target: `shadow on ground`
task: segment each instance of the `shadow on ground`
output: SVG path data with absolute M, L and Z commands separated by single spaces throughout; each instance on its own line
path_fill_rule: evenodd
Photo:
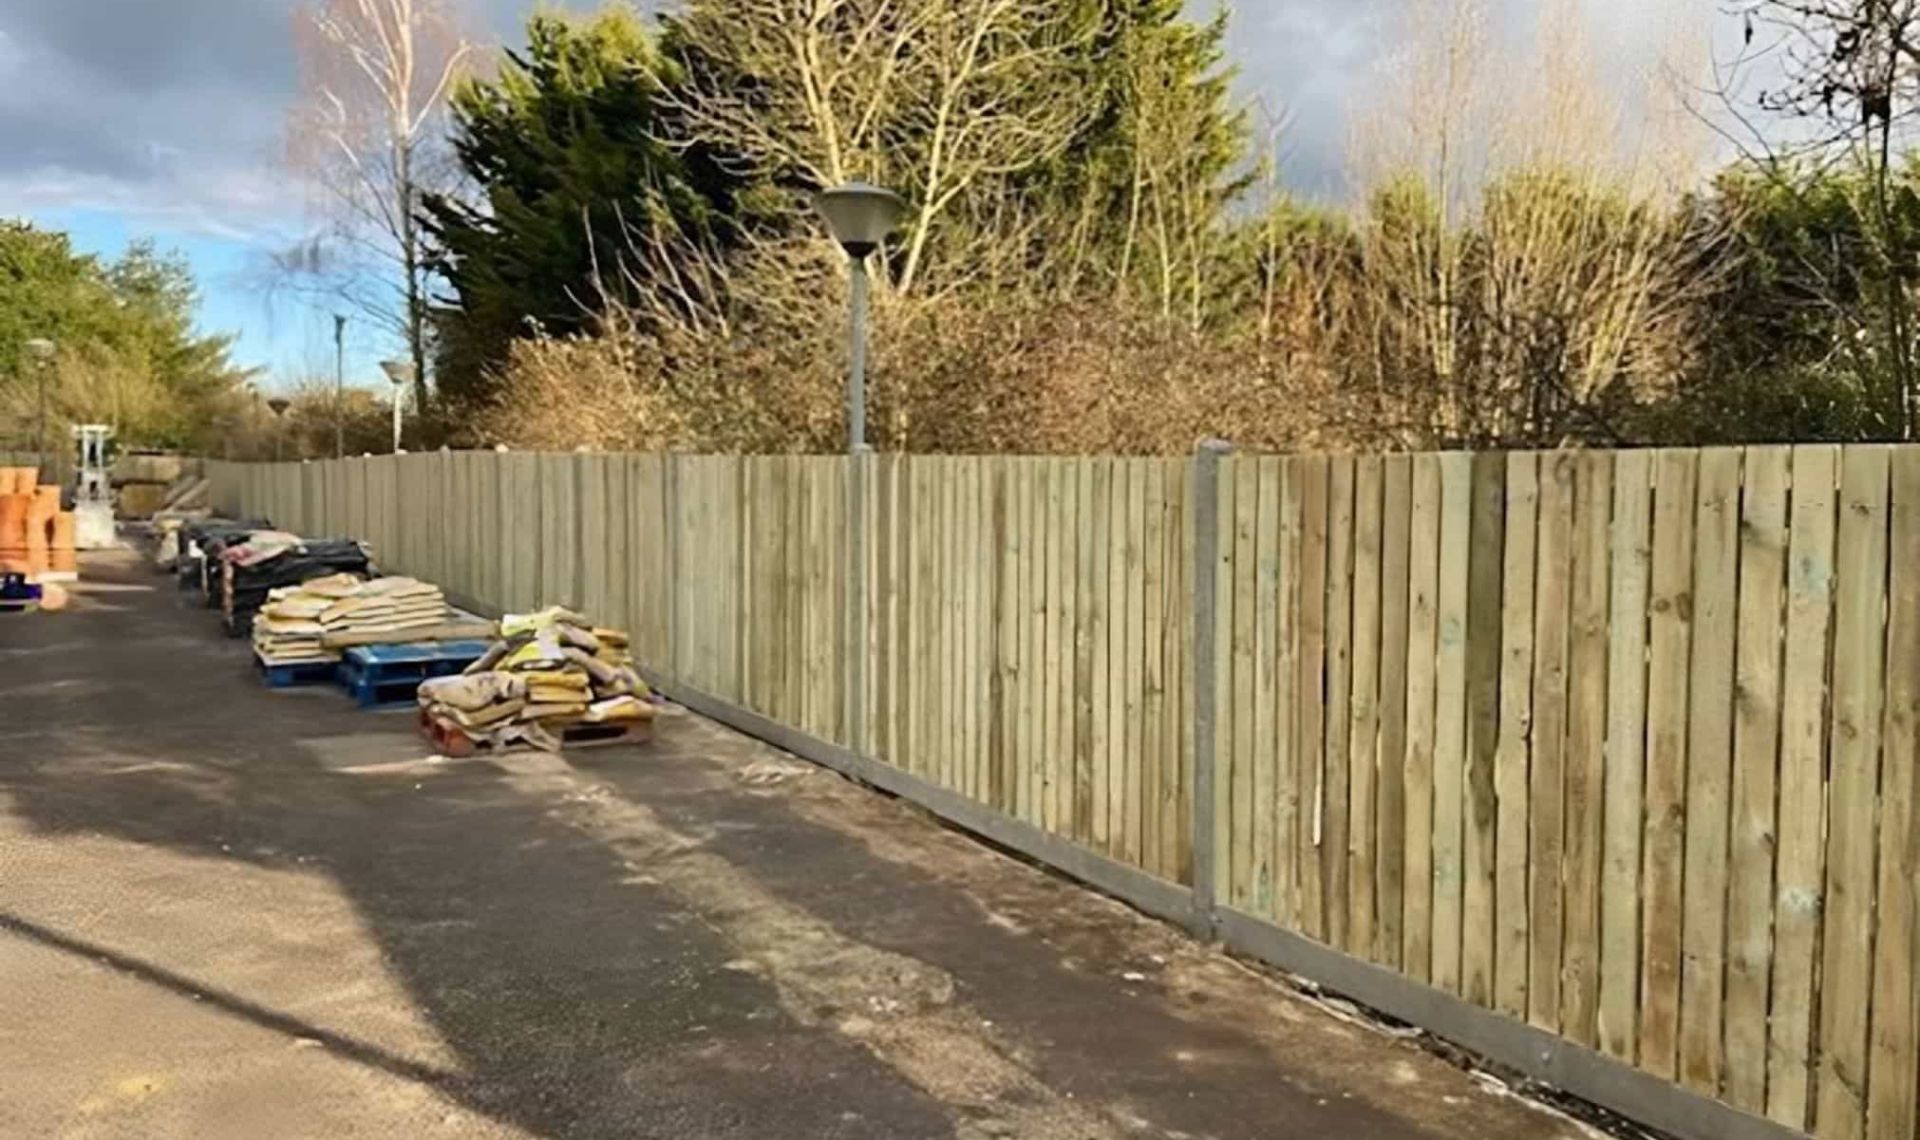
M 0 825 L 44 837 L 105 836 L 215 860 L 328 877 L 351 904 L 361 933 L 455 1062 L 435 1065 L 216 983 L 195 959 L 160 945 L 122 945 L 15 910 L 0 882 L 0 934 L 72 955 L 411 1083 L 529 1134 L 558 1137 L 917 1137 L 1011 1135 L 986 1103 L 1008 1091 L 925 1079 L 927 1060 L 881 1030 L 854 1030 L 863 978 L 848 978 L 846 1008 L 795 1008 L 812 990 L 743 963 L 728 898 L 700 899 L 698 876 L 665 884 L 614 837 L 629 816 L 691 845 L 800 918 L 772 935 L 823 944 L 809 970 L 865 968 L 864 948 L 948 978 L 963 1041 L 982 1040 L 1074 1110 L 1033 1117 L 1064 1122 L 1051 1136 L 1129 1135 L 1415 1137 L 1568 1135 L 1560 1121 L 1476 1092 L 1464 1076 L 1403 1046 L 1332 1021 L 1156 927 L 911 816 L 903 807 L 814 773 L 767 792 L 743 787 L 739 771 L 761 749 L 689 718 L 669 722 L 651 753 L 598 752 L 542 784 L 490 763 L 428 764 L 405 716 L 357 713 L 334 692 L 265 692 L 240 645 L 216 636 L 213 622 L 125 557 L 91 567 L 101 586 L 82 609 L 0 628 Z M 294 926 L 308 919 L 293 905 L 262 896 L 247 905 Z

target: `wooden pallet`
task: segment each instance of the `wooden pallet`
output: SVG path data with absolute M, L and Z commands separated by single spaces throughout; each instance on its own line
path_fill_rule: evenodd
M 422 708 L 418 714 L 421 731 L 438 753 L 449 758 L 460 759 L 484 754 L 501 755 L 513 753 L 539 751 L 534 745 L 522 743 L 501 745 L 472 737 L 458 724 Z M 645 721 L 598 724 L 578 724 L 564 729 L 559 733 L 563 750 L 646 742 L 651 736 L 651 720 Z
M 363 709 L 389 708 L 415 704 L 417 687 L 423 680 L 459 674 L 486 652 L 489 643 L 479 640 L 356 646 L 345 650 L 338 672 L 340 682 Z
M 278 689 L 335 682 L 338 663 L 333 661 L 269 663 L 256 652 L 254 656 L 254 662 L 265 686 L 271 689 Z

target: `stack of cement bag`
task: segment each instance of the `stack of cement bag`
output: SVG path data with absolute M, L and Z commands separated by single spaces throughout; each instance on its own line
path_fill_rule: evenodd
M 338 598 L 319 615 L 323 636 L 330 643 L 344 644 L 401 643 L 419 631 L 444 625 L 449 611 L 441 587 L 407 577 L 380 577 L 360 583 Z
M 338 660 L 340 653 L 323 647 L 321 617 L 332 604 L 361 585 L 362 580 L 351 574 L 333 574 L 292 586 L 273 588 L 253 622 L 252 641 L 256 652 L 264 663 L 271 665 Z
M 353 540 L 312 540 L 279 531 L 255 531 L 241 543 L 223 546 L 219 554 L 221 570 L 220 595 L 224 626 L 231 637 L 250 635 L 255 615 L 267 601 L 270 590 L 340 573 L 365 578 L 374 572 L 366 546 Z
M 339 659 L 341 648 L 348 645 L 397 644 L 437 632 L 448 623 L 449 611 L 441 588 L 409 577 L 388 577 L 364 580 L 351 573 L 339 573 L 272 590 L 253 622 L 253 644 L 267 663 Z
M 501 621 L 501 638 L 463 675 L 424 681 L 417 697 L 427 719 L 454 728 L 471 740 L 500 746 L 522 743 L 557 751 L 567 730 L 580 725 L 639 724 L 654 715 L 647 688 L 633 669 L 625 632 L 591 626 L 581 615 L 557 607 L 528 615 L 510 615 Z

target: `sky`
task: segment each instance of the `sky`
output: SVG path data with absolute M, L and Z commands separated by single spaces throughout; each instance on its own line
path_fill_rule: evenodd
M 115 257 L 131 239 L 146 237 L 188 259 L 202 288 L 201 328 L 234 335 L 236 363 L 265 370 L 269 389 L 299 376 L 332 373 L 332 307 L 289 292 L 268 269 L 270 251 L 292 247 L 310 227 L 307 194 L 283 166 L 285 115 L 297 83 L 290 39 L 292 0 L 0 0 L 0 214 L 68 231 L 81 249 Z M 1308 196 L 1338 197 L 1349 130 L 1346 112 L 1385 58 L 1400 5 L 1424 0 L 1238 0 L 1231 18 L 1228 43 L 1243 98 L 1286 111 L 1282 166 L 1289 185 Z M 1660 16 L 1677 9 L 1717 7 L 1713 0 L 1582 0 L 1594 49 L 1610 61 L 1641 61 L 1658 49 Z M 370 329 L 349 322 L 348 380 L 377 386 L 377 361 L 397 349 Z M 473 0 L 480 21 L 495 42 L 512 43 L 532 0 Z M 1525 24 L 1532 0 L 1502 0 L 1497 21 L 1510 31 Z M 546 0 L 548 7 L 589 8 L 596 0 Z

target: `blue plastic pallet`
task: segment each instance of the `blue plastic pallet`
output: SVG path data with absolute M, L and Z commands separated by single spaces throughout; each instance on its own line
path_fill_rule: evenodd
M 484 655 L 490 645 L 482 639 L 353 647 L 345 651 L 337 671 L 339 681 L 364 710 L 415 704 L 417 686 L 422 680 L 458 674 Z
M 256 652 L 254 659 L 257 670 L 261 675 L 264 684 L 271 689 L 279 689 L 330 682 L 336 678 L 337 664 L 331 661 L 321 661 L 275 664 L 270 664 L 261 659 Z

